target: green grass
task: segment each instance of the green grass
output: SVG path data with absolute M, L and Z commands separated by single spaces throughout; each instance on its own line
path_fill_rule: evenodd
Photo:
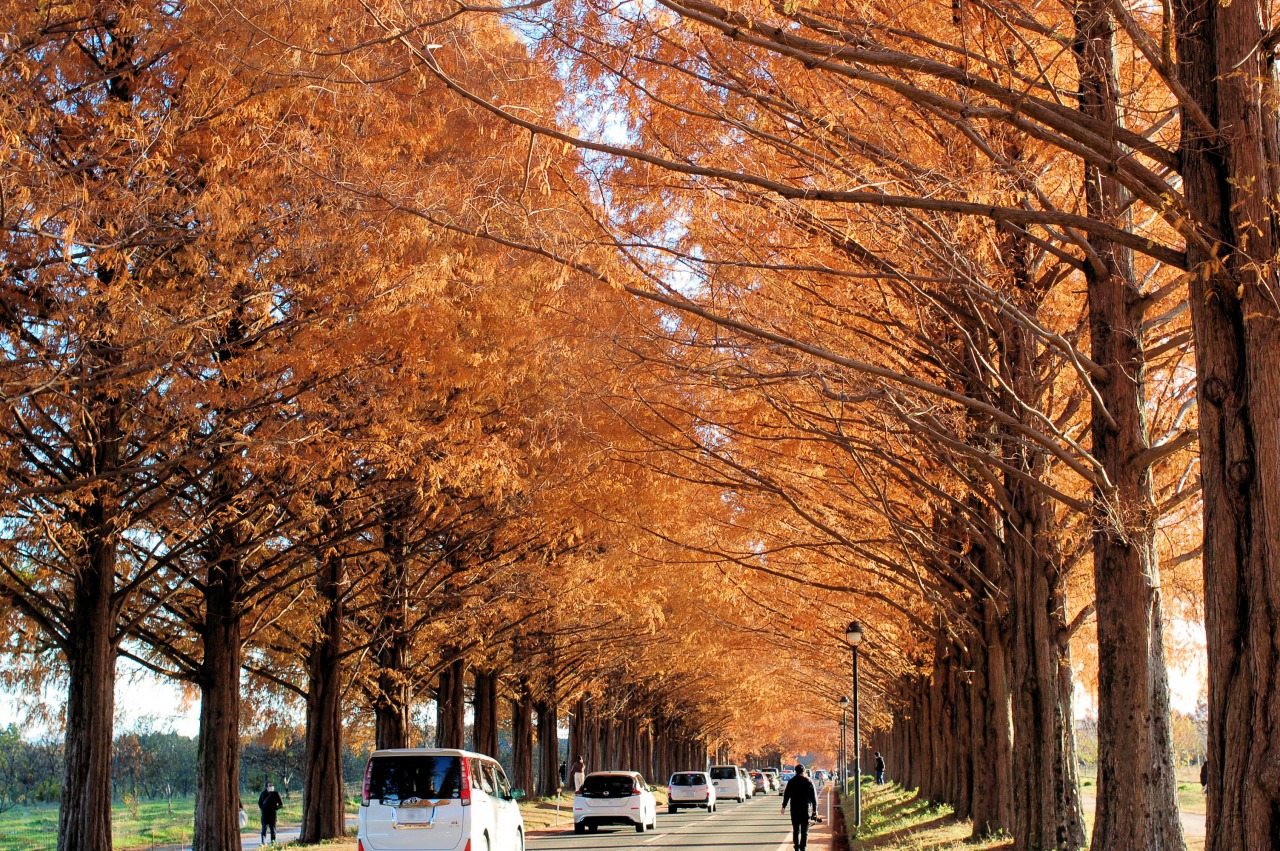
M 913 790 L 905 790 L 895 784 L 879 786 L 867 782 L 863 795 L 863 822 L 860 829 L 854 829 L 852 798 L 846 797 L 843 807 L 851 849 L 879 849 L 899 851 L 956 851 L 963 849 L 1012 849 L 1011 841 L 999 837 L 975 843 L 969 841 L 971 825 L 954 817 L 952 808 L 919 798 Z
M 145 800 L 134 803 L 117 802 L 113 805 L 112 828 L 114 848 L 118 851 L 126 851 L 191 842 L 194 802 L 193 797 L 173 798 L 171 805 L 165 800 Z M 55 851 L 59 807 L 55 804 L 42 804 L 29 807 L 16 807 L 0 814 L 0 851 Z M 296 793 L 289 798 L 277 817 L 280 825 L 295 825 L 301 822 L 302 796 Z M 256 797 L 246 797 L 244 801 L 249 818 L 249 829 L 256 830 L 259 824 Z M 355 811 L 354 802 L 349 802 L 349 811 Z

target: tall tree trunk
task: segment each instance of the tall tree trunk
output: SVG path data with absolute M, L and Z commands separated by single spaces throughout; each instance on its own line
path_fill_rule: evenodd
M 1091 846 L 1094 851 L 1117 849 L 1180 849 L 1184 846 L 1176 794 L 1155 539 L 1158 517 L 1149 462 L 1143 460 L 1148 449 L 1141 296 L 1134 272 L 1132 251 L 1093 236 L 1089 241 L 1095 257 L 1085 266 L 1093 361 L 1107 371 L 1093 400 L 1092 451 L 1110 478 L 1110 487 L 1096 488 L 1093 545 L 1099 669 L 1098 762 L 1097 808 Z M 1123 126 L 1116 63 L 1114 23 L 1107 0 L 1086 0 L 1075 11 L 1075 50 L 1080 79 L 1080 111 L 1110 126 Z M 1124 188 L 1095 165 L 1085 165 L 1085 210 L 1094 219 L 1127 225 L 1129 197 Z
M 1012 833 L 1014 823 L 1013 808 L 1011 695 L 1009 688 L 1010 675 L 1005 650 L 1008 638 L 1003 629 L 996 602 L 988 596 L 981 602 L 979 618 L 983 636 L 974 642 L 973 660 L 974 672 L 973 694 L 970 707 L 973 736 L 973 837 L 980 838 L 1001 831 Z
M 553 697 L 536 702 L 538 761 L 539 766 L 538 775 L 537 794 L 546 797 L 555 796 L 559 790 L 559 748 L 557 707 Z
M 496 758 L 498 749 L 498 674 L 494 671 L 486 669 L 477 669 L 474 678 L 473 707 L 473 728 L 474 746 L 476 751 Z
M 399 507 L 386 510 L 382 520 L 383 554 L 386 559 L 382 572 L 382 587 L 386 596 L 375 629 L 377 635 L 374 656 L 377 666 L 376 691 L 373 697 L 375 724 L 375 748 L 380 749 L 394 749 L 410 747 L 414 745 L 411 715 L 413 692 L 407 668 L 409 660 L 407 578 L 407 549 L 400 531 L 400 515 L 405 509 Z
M 342 716 L 342 672 L 341 659 L 345 618 L 345 558 L 335 554 L 327 558 L 317 578 L 318 596 L 326 606 L 320 617 L 320 636 L 310 651 L 308 661 L 308 688 L 306 714 L 306 747 L 303 782 L 303 807 L 300 840 L 304 844 L 346 836 L 342 755 L 343 741 Z
M 239 762 L 240 682 L 242 651 L 240 600 L 244 581 L 243 568 L 237 556 L 213 561 L 206 581 L 205 600 L 206 611 L 201 633 L 204 654 L 199 673 L 201 697 L 195 812 L 192 851 L 240 851 L 240 829 L 238 824 L 240 780 Z
M 465 697 L 466 659 L 457 659 L 439 674 L 437 692 L 437 727 L 436 746 L 443 748 L 462 748 L 466 745 L 465 726 Z
M 1073 696 L 1063 579 L 1057 568 L 1056 544 L 1049 530 L 1053 510 L 1042 493 L 1019 481 L 1008 481 L 1020 523 L 1007 531 L 1012 569 L 1012 647 L 1013 787 L 1016 791 L 1014 837 L 1016 847 L 1031 849 L 1077 849 L 1085 844 L 1084 820 L 1078 790 L 1074 739 Z
M 115 670 L 118 652 L 112 606 L 116 572 L 114 544 L 100 539 L 87 549 L 85 564 L 76 577 L 72 614 L 74 627 L 67 638 L 68 688 L 65 714 L 66 724 L 62 795 L 59 810 L 58 851 L 109 851 L 111 847 L 112 758 Z
M 1195 217 L 1217 232 L 1212 255 L 1196 244 L 1189 245 L 1190 302 L 1195 333 L 1204 518 L 1205 617 L 1209 660 L 1208 803 L 1206 851 L 1280 847 L 1280 596 L 1280 412 L 1280 319 L 1276 201 L 1280 153 L 1275 116 L 1277 96 L 1269 8 L 1256 0 L 1226 3 L 1209 0 L 1174 0 L 1179 79 L 1218 131 L 1218 137 L 1205 132 L 1182 110 L 1182 171 L 1186 201 Z
M 1005 481 L 1011 515 L 1003 519 L 1004 562 L 1008 567 L 1010 624 L 1009 637 L 1013 731 L 1014 841 L 1020 849 L 1078 849 L 1085 844 L 1084 818 L 1079 795 L 1074 734 L 1073 697 L 1065 587 L 1054 504 L 1033 482 L 1044 480 L 1050 469 L 1044 453 L 1028 446 L 1018 435 L 1009 436 L 1004 452 L 1006 463 L 1027 477 L 1007 475 Z M 1018 397 L 1002 399 L 1001 406 L 1014 416 L 1026 416 L 1024 405 L 1037 409 L 1045 389 L 1037 371 L 1037 337 L 1019 323 L 1005 322 L 1001 329 L 1000 343 L 1007 384 Z M 1014 237 L 1007 257 L 1025 311 L 1035 316 L 1041 296 L 1029 272 L 1026 257 L 1029 246 Z
M 534 786 L 534 730 L 532 718 L 533 708 L 532 698 L 526 683 L 521 683 L 519 695 L 510 701 L 512 738 L 512 781 L 515 786 L 527 790 L 532 790 Z
M 586 695 L 582 695 L 577 700 L 570 729 L 569 748 L 569 753 L 568 757 L 570 764 L 575 763 L 578 757 L 582 757 L 585 763 L 587 756 L 585 749 L 585 733 L 587 726 L 588 699 Z

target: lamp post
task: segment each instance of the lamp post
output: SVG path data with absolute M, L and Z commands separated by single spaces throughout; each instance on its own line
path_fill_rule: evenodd
M 853 739 L 852 743 L 855 789 L 855 826 L 860 827 L 862 818 L 860 751 L 859 673 L 858 666 L 858 647 L 863 638 L 864 630 L 857 621 L 849 623 L 846 633 L 846 639 L 852 649 L 853 689 Z
M 850 701 L 848 697 L 842 695 L 839 700 L 842 714 L 840 733 L 839 763 L 837 774 L 840 784 L 841 794 L 843 795 L 847 789 L 847 767 L 847 712 Z

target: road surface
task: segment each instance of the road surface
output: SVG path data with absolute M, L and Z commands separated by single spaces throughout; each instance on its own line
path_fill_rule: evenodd
M 742 804 L 720 802 L 716 813 L 709 814 L 700 810 L 682 810 L 674 816 L 659 808 L 657 832 L 636 833 L 632 827 L 602 827 L 595 833 L 574 834 L 572 829 L 529 837 L 527 851 L 596 851 L 600 849 L 713 849 L 717 851 L 792 851 L 790 817 L 780 814 L 781 797 L 775 793 L 756 797 Z M 822 830 L 810 829 L 809 851 L 823 851 L 830 847 L 830 839 L 824 823 Z M 819 812 L 826 820 L 827 814 L 825 798 L 820 804 Z

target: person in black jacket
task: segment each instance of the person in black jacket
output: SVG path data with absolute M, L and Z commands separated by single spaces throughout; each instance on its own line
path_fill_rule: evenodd
M 781 811 L 785 812 L 790 804 L 794 848 L 798 851 L 802 851 L 806 848 L 808 827 L 811 814 L 817 816 L 817 799 L 815 787 L 806 775 L 803 764 L 796 764 L 795 774 L 788 782 L 785 790 Z
M 876 750 L 874 763 L 875 775 L 875 782 L 880 785 L 883 785 L 885 781 L 885 771 L 886 767 L 885 762 L 880 752 Z
M 283 801 L 280 795 L 275 789 L 274 784 L 269 782 L 259 797 L 258 801 L 261 819 L 261 844 L 265 845 L 268 831 L 270 831 L 272 845 L 276 843 L 276 827 L 277 813 L 283 806 Z

